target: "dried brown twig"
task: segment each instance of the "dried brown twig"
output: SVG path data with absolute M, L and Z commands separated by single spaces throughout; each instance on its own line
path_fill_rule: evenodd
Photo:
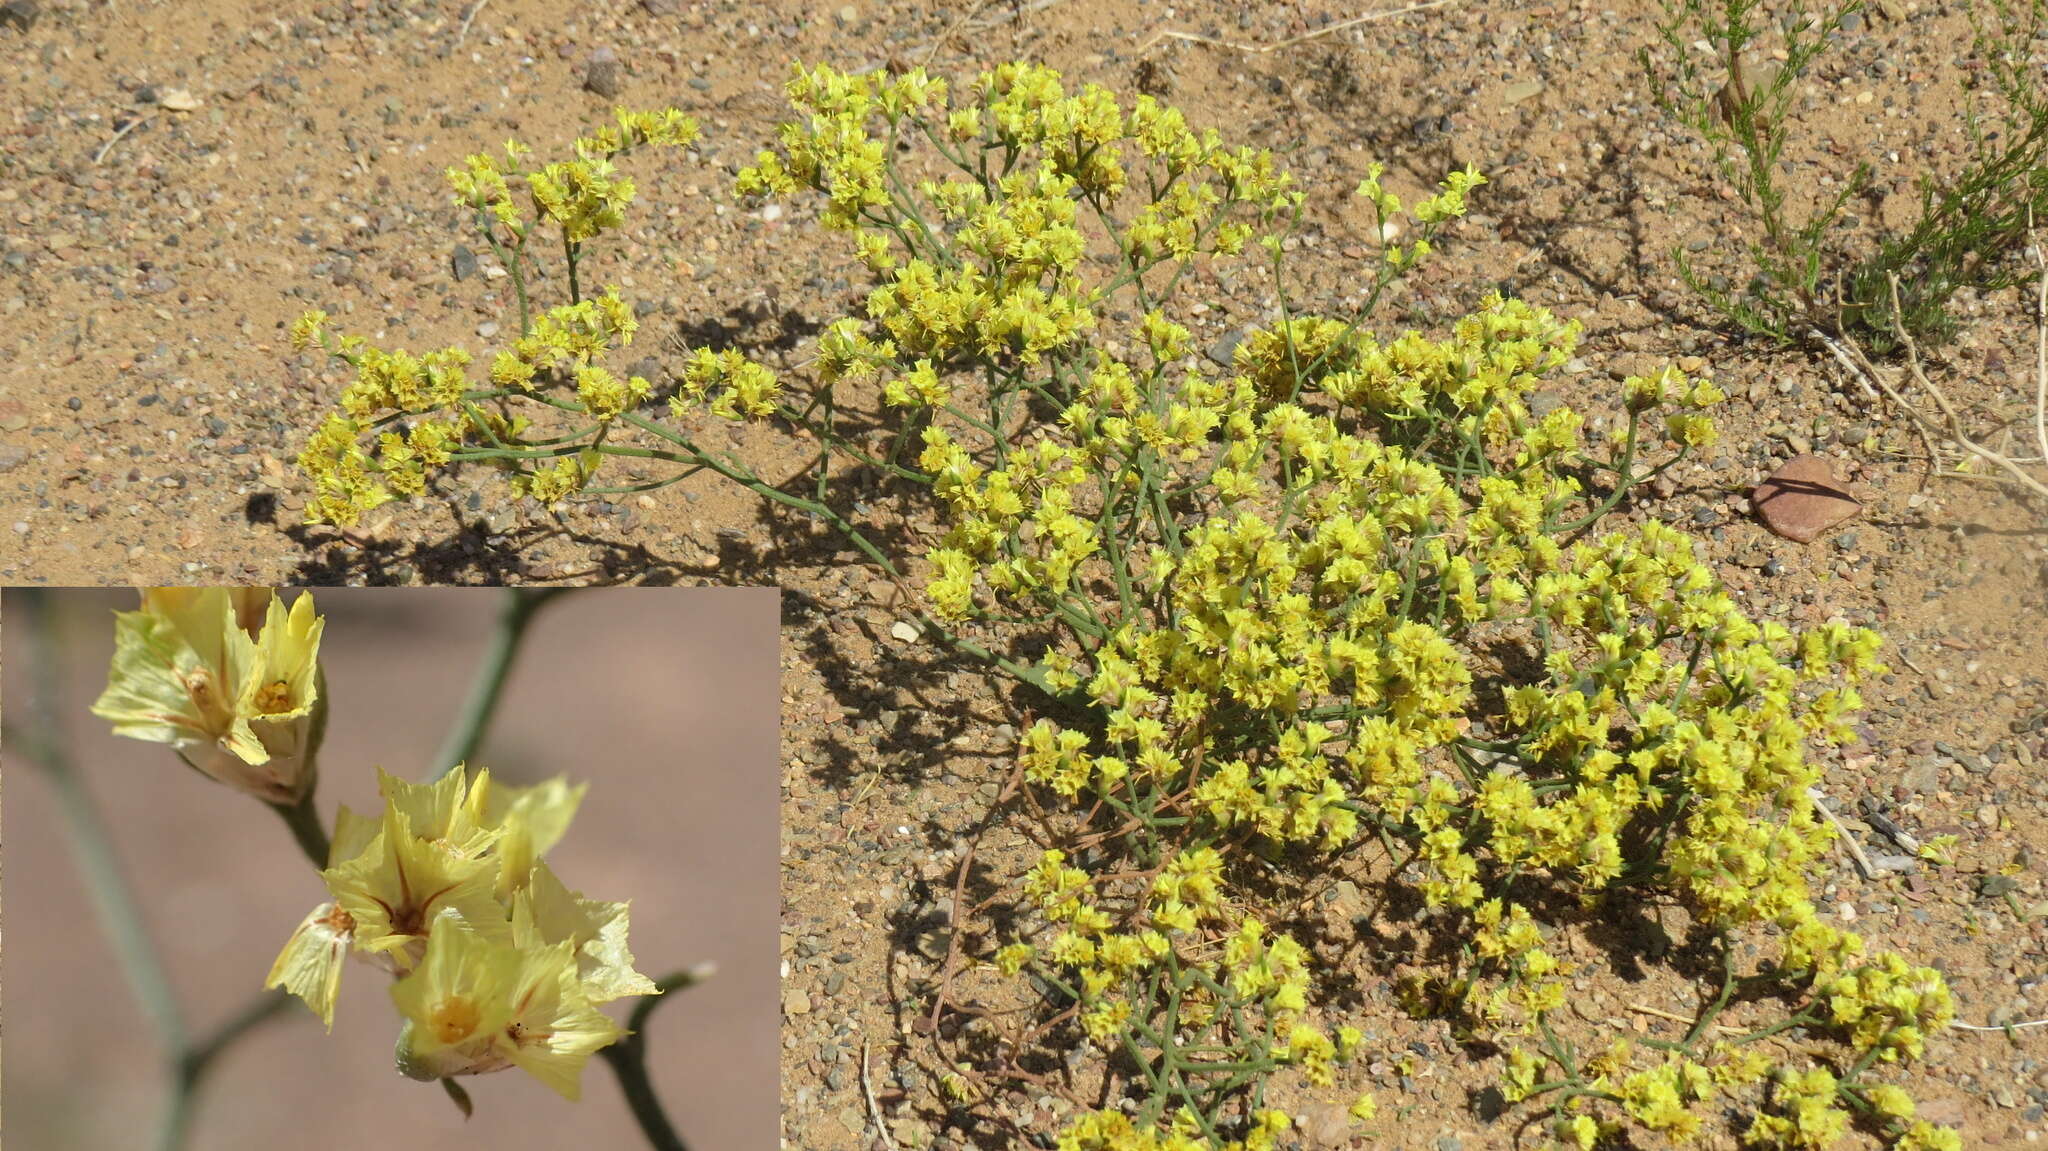
M 1817 331 L 1813 333 L 1866 390 L 1873 384 L 1909 418 L 1933 452 L 1933 439 L 1937 434 L 1955 442 L 1962 449 L 2005 473 L 2001 476 L 1972 476 L 2020 486 L 2048 502 L 2048 483 L 2028 471 L 2019 461 L 1977 442 L 1964 431 L 1961 414 L 1944 390 L 1930 378 L 1923 366 L 1918 345 L 1903 324 L 1897 276 L 1890 277 L 1890 290 L 1894 329 L 1907 355 L 1906 377 L 1937 404 L 1942 418 L 1938 421 L 1925 414 L 1901 392 L 1899 386 L 1852 341 Z M 2048 459 L 2048 265 L 2038 243 L 2034 247 L 2036 261 L 2044 265 L 2036 300 L 2037 352 L 2035 428 L 2044 459 Z M 1947 476 L 1971 476 L 1964 472 L 1939 472 Z
M 1447 5 L 1454 0 L 1421 0 L 1403 7 L 1376 11 L 1333 23 L 1317 30 L 1265 45 L 1242 43 L 1174 30 L 1162 30 L 1154 35 L 1137 49 L 1137 55 L 1143 55 L 1164 40 L 1170 39 L 1258 55 L 1281 50 L 1328 36 L 1358 25 Z
M 2048 253 L 2044 253 L 2044 245 L 2037 236 L 2030 249 L 2041 272 L 2038 281 L 2036 300 L 2037 348 L 2035 410 L 2035 427 L 2037 444 L 2043 460 L 2048 462 Z
M 893 1151 L 895 1145 L 889 1134 L 870 1076 L 869 1041 L 863 1038 L 860 1056 L 860 1080 L 868 1110 L 869 1119 L 875 1131 L 873 1146 Z

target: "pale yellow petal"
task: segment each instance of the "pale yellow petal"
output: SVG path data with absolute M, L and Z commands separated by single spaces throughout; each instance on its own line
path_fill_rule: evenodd
M 350 946 L 352 927 L 349 917 L 331 901 L 317 906 L 295 930 L 275 962 L 265 982 L 264 987 L 281 987 L 305 1001 L 320 1017 L 324 1025 L 331 1031 L 342 963 Z

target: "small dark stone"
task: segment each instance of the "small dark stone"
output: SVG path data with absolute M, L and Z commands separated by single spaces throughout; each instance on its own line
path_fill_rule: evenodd
M 614 51 L 608 48 L 600 48 L 591 54 L 583 84 L 584 89 L 607 99 L 616 98 L 622 89 L 621 65 Z
M 40 15 L 41 10 L 37 0 L 6 0 L 5 4 L 0 4 L 0 26 L 11 26 L 24 33 L 28 31 Z
M 1452 131 L 1452 120 L 1447 114 L 1436 116 L 1424 116 L 1412 121 L 1409 127 L 1410 134 L 1418 141 L 1423 142 L 1433 141 L 1447 136 Z
M 458 282 L 466 280 L 478 274 L 479 264 L 475 253 L 463 245 L 459 244 L 454 247 L 451 257 L 451 273 Z
M 69 410 L 75 411 L 82 410 L 83 402 L 80 397 L 74 396 L 68 399 L 66 403 Z
M 1977 893 L 1980 898 L 1997 898 L 2017 890 L 2019 882 L 2011 876 L 2003 875 L 1985 875 L 1979 877 L 1977 884 Z
M 1232 367 L 1235 349 L 1249 335 L 1250 329 L 1240 329 L 1225 335 L 1209 348 L 1207 354 L 1211 360 L 1224 367 Z

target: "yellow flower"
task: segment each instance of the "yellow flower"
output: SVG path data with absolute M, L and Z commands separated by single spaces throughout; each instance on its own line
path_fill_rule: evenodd
M 567 945 L 575 958 L 574 971 L 580 993 L 595 1004 L 630 995 L 653 994 L 657 985 L 635 969 L 628 943 L 629 904 L 587 899 L 568 889 L 544 862 L 535 862 L 524 888 L 512 899 L 512 938 L 521 948 Z
M 324 333 L 328 316 L 326 312 L 316 309 L 309 309 L 294 322 L 290 330 L 289 337 L 290 346 L 295 350 L 302 351 L 319 344 Z
M 116 734 L 171 745 L 185 762 L 212 778 L 274 804 L 294 804 L 312 788 L 326 705 L 317 653 L 325 620 L 316 614 L 310 593 L 302 593 L 289 610 L 272 589 L 154 588 L 143 591 L 141 610 L 116 614 L 116 647 L 107 688 L 92 707 L 94 714 L 113 722 Z
M 417 963 L 428 945 L 430 931 L 444 909 L 458 911 L 471 931 L 510 937 L 509 920 L 494 896 L 497 863 L 457 844 L 416 834 L 406 814 L 395 806 L 388 807 L 379 830 L 359 856 L 321 873 L 336 903 L 354 921 L 354 947 L 385 959 L 396 970 L 405 971 Z
M 626 1031 L 591 1005 L 577 980 L 573 945 L 516 947 L 478 934 L 458 912 L 442 912 L 419 967 L 393 985 L 390 995 L 404 1020 L 396 1050 L 397 1069 L 409 1077 L 422 1080 L 490 1072 L 517 1066 L 569 1100 L 579 1098 L 581 1070 L 591 1054 L 626 1035 Z

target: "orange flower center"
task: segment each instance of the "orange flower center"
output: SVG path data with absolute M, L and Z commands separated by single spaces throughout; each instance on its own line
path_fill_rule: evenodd
M 455 996 L 441 1001 L 435 1008 L 430 1019 L 430 1024 L 438 1040 L 445 1044 L 456 1044 L 469 1037 L 475 1030 L 480 1020 L 480 1010 L 467 997 Z
M 291 692 L 288 683 L 282 679 L 257 690 L 254 700 L 255 706 L 261 714 L 275 714 L 291 710 L 292 706 Z

